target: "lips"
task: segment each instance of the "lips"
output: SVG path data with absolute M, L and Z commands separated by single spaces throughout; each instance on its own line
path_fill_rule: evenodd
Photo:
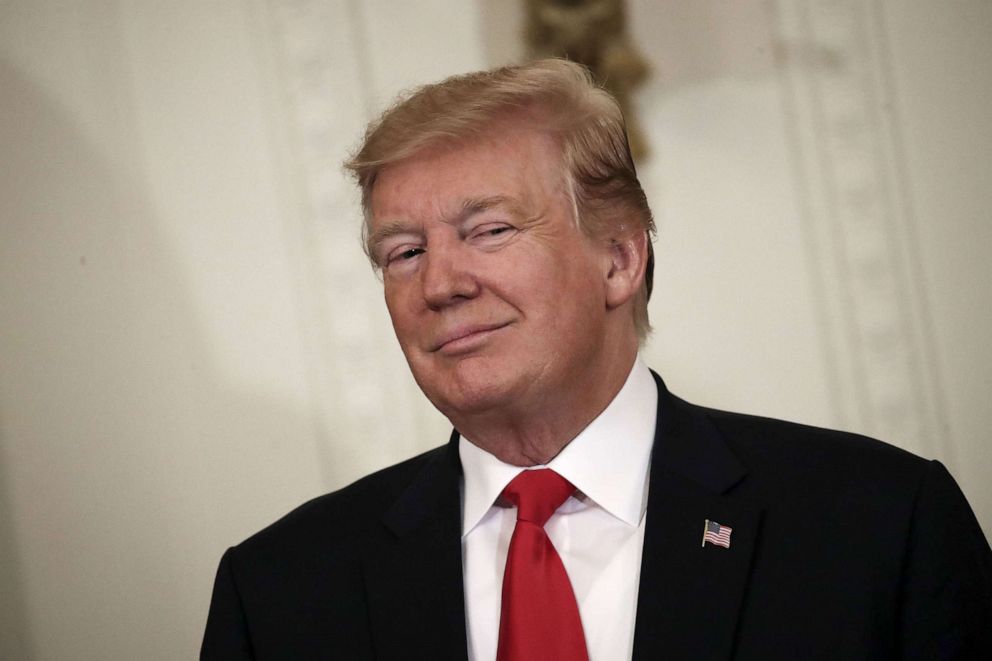
M 478 343 L 483 341 L 494 332 L 509 325 L 509 321 L 489 324 L 467 324 L 455 326 L 445 330 L 431 345 L 430 352 L 455 353 L 474 348 Z

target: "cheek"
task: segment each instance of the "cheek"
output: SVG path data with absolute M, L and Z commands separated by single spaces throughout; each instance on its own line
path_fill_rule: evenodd
M 404 296 L 401 288 L 387 286 L 384 293 L 385 302 L 395 334 L 401 345 L 406 345 L 412 338 L 412 332 L 416 327 L 415 320 L 409 305 L 409 296 Z

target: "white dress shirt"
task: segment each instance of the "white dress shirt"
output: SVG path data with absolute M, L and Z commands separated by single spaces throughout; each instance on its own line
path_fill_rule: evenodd
M 657 389 L 649 370 L 638 357 L 622 389 L 605 409 L 548 464 L 532 468 L 552 468 L 578 488 L 544 526 L 562 560 L 575 593 L 591 661 L 631 659 L 647 498 L 649 465 L 656 423 Z M 492 661 L 496 658 L 503 576 L 509 543 L 516 521 L 516 508 L 497 502 L 503 488 L 523 469 L 503 462 L 461 437 L 458 446 L 464 476 L 462 486 L 462 543 L 469 661 Z

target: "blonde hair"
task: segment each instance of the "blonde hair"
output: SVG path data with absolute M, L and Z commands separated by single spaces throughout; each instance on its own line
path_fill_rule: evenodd
M 652 288 L 654 223 L 630 153 L 622 111 L 613 97 L 595 83 L 585 67 L 562 59 L 545 59 L 524 64 L 459 75 L 407 92 L 368 127 L 359 150 L 344 165 L 355 177 L 361 190 L 364 214 L 363 245 L 373 264 L 377 264 L 368 244 L 371 219 L 371 194 L 380 170 L 439 143 L 463 140 L 481 134 L 509 114 L 536 111 L 540 114 L 529 113 L 527 121 L 552 135 L 560 143 L 566 188 L 572 200 L 577 225 L 589 236 L 596 238 L 639 231 L 647 232 L 649 253 L 644 284 L 634 299 L 634 324 L 641 341 L 650 333 L 647 304 Z

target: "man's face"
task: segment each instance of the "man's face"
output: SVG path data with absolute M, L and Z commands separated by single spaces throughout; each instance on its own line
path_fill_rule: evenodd
M 586 387 L 593 371 L 602 369 L 601 355 L 607 316 L 605 276 L 609 269 L 609 250 L 588 238 L 575 225 L 570 199 L 566 194 L 559 147 L 547 136 L 535 130 L 512 128 L 469 142 L 433 147 L 382 170 L 371 197 L 371 243 L 374 256 L 382 268 L 386 303 L 399 341 L 419 386 L 442 413 L 455 420 L 474 415 L 527 413 L 570 400 L 567 390 Z

